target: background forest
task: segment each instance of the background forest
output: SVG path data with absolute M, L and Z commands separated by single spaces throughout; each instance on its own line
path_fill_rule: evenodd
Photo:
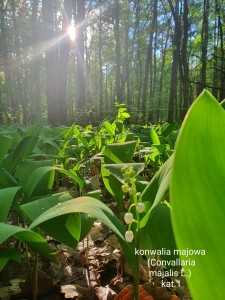
M 104 0 L 63 0 L 0 0 L 0 123 L 18 123 L 29 124 L 40 118 L 53 125 L 88 122 L 95 124 L 116 110 L 115 103 L 125 103 L 132 116 L 132 122 L 144 122 L 181 121 L 193 100 L 206 86 L 220 102 L 225 96 L 225 55 L 224 40 L 225 2 L 221 0 Z M 70 25 L 75 26 L 75 31 L 71 28 L 68 35 Z

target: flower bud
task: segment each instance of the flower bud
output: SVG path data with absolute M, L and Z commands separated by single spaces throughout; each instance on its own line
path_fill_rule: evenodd
M 132 222 L 133 218 L 133 214 L 131 213 L 126 213 L 124 216 L 124 221 L 128 224 L 130 224 Z
M 130 177 L 125 177 L 124 180 L 125 183 L 130 183 L 131 181 Z
M 145 208 L 145 207 L 144 203 L 138 202 L 140 203 L 137 203 L 136 209 L 138 213 L 140 213 L 144 212 Z
M 130 187 L 129 190 L 129 194 L 132 196 L 134 196 L 137 192 L 136 188 L 132 187 Z
M 132 242 L 134 238 L 134 235 L 132 231 L 126 231 L 125 236 L 126 241 L 128 242 Z
M 123 186 L 122 184 L 122 189 L 123 193 L 127 193 L 129 190 L 129 185 L 128 184 L 124 184 Z

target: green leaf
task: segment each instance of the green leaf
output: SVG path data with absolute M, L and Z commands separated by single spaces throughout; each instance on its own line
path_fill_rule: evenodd
M 184 267 L 188 275 L 191 270 L 191 276 L 187 279 L 193 298 L 197 300 L 208 299 L 222 299 L 221 292 L 224 288 L 225 276 L 224 270 L 225 266 L 224 254 L 225 246 L 224 234 L 225 214 L 225 203 L 224 199 L 225 191 L 225 186 L 224 182 L 225 174 L 225 162 L 224 158 L 225 148 L 225 113 L 223 109 L 212 95 L 207 91 L 203 91 L 194 103 L 188 113 L 182 126 L 180 134 L 176 145 L 171 184 L 172 218 L 176 241 L 179 249 L 196 249 L 205 250 L 205 255 L 198 255 L 186 257 L 181 254 L 181 258 L 185 259 L 189 258 L 195 260 L 196 264 L 195 266 Z
M 52 160 L 43 160 L 39 161 L 29 160 L 23 160 L 19 165 L 16 171 L 15 177 L 16 176 L 17 177 L 20 184 L 20 185 L 25 186 L 31 175 L 35 170 L 41 167 L 49 166 L 53 166 L 54 161 Z M 43 195 L 47 193 L 47 189 L 49 180 L 49 176 L 45 176 L 45 179 L 41 181 L 39 188 L 41 191 L 38 192 L 38 195 Z
M 5 222 L 7 218 L 9 211 L 15 198 L 17 194 L 22 188 L 23 187 L 8 187 L 10 188 L 6 188 L 0 189 L 0 222 Z
M 121 164 L 106 164 L 102 165 L 102 167 L 115 177 L 122 183 L 124 183 L 124 177 L 121 171 L 122 168 L 126 166 L 131 166 L 136 173 L 136 175 L 135 176 L 139 174 L 140 172 L 144 170 L 145 164 L 143 163 L 125 163 Z M 104 176 L 103 179 L 104 181 Z
M 145 204 L 146 209 L 147 213 L 141 221 L 141 227 L 145 227 L 151 213 L 151 210 L 162 200 L 169 194 L 169 189 L 173 159 L 173 155 L 171 155 L 171 156 L 158 171 L 151 180 L 147 186 L 144 190 L 141 195 L 142 200 Z
M 1 144 L 0 151 L 0 165 L 2 164 L 2 160 L 3 161 L 5 156 L 8 152 L 12 143 L 12 138 L 10 137 L 1 135 L 0 138 L 0 146 Z
M 74 182 L 76 182 L 79 186 L 81 190 L 84 188 L 84 182 L 77 174 L 75 170 L 69 169 L 71 170 L 66 170 L 63 168 L 59 167 L 55 167 L 55 170 L 58 170 L 59 172 L 64 174 L 72 178 Z
M 114 136 L 115 134 L 115 130 L 112 125 L 107 119 L 103 124 L 106 130 L 109 135 L 110 136 Z
M 118 205 L 121 210 L 122 207 L 122 203 L 124 196 L 124 194 L 121 189 L 122 183 L 119 179 L 110 173 L 107 169 L 102 166 L 101 168 L 101 172 L 103 180 L 103 182 L 105 186 L 108 191 L 114 198 L 117 202 Z
M 24 188 L 24 203 L 29 202 L 32 196 L 41 196 L 47 193 L 46 192 L 46 191 L 51 189 L 53 183 L 55 167 L 49 166 L 42 166 L 33 171 L 29 178 L 26 182 Z M 48 176 L 46 176 L 46 175 L 51 172 L 53 173 Z
M 158 136 L 156 132 L 152 126 L 150 130 L 150 135 L 152 140 L 152 144 L 160 145 L 160 141 Z
M 28 229 L 26 229 L 16 226 L 3 223 L 0 223 L 0 233 L 1 231 L 0 240 L 0 244 L 1 244 L 6 241 L 9 237 L 14 236 L 18 239 L 26 244 L 35 251 L 39 253 L 42 256 L 50 260 L 55 261 L 56 261 L 54 252 L 53 251 L 44 238 L 35 232 Z
M 127 163 L 123 164 L 108 164 L 102 165 L 101 170 L 101 172 L 104 184 L 106 188 L 109 192 L 115 199 L 116 200 L 119 207 L 120 208 L 122 208 L 122 203 L 124 196 L 124 194 L 121 189 L 122 184 L 124 184 L 124 178 L 122 174 L 121 169 L 126 166 L 130 166 L 133 167 L 134 171 L 136 171 L 136 175 L 137 175 L 144 169 L 145 165 L 142 163 Z
M 105 164 L 106 163 L 129 163 L 133 161 L 133 159 L 135 152 L 137 144 L 137 141 L 127 141 L 129 142 L 117 143 L 111 144 L 106 146 L 104 152 L 105 159 L 104 157 Z
M 21 261 L 21 256 L 20 249 L 16 248 L 8 248 L 0 250 L 0 272 L 1 272 L 8 262 L 9 260 L 13 260 L 20 263 Z
M 39 124 L 35 124 L 30 128 L 16 147 L 12 155 L 11 160 L 10 172 L 13 173 L 15 170 L 17 166 L 20 161 L 26 159 L 31 155 L 33 150 L 37 144 L 39 139 L 38 136 L 37 136 L 40 130 L 40 126 Z
M 174 250 L 177 249 L 173 232 L 172 224 L 171 219 L 171 209 L 168 205 L 164 203 L 160 203 L 153 209 L 149 219 L 149 222 L 147 228 L 150 228 L 147 232 L 154 247 L 154 249 L 159 249 L 166 248 L 164 249 L 170 250 L 171 255 L 161 255 L 161 259 L 167 260 L 172 260 L 177 258 L 178 256 L 174 254 Z M 145 242 L 145 235 L 142 236 L 143 237 Z M 146 231 L 146 228 L 143 228 L 144 231 Z M 143 233 L 141 232 L 140 232 L 140 236 Z M 147 248 L 150 249 L 150 247 Z
M 68 215 L 63 215 L 59 218 L 53 218 L 47 221 L 40 225 L 41 229 L 43 230 L 51 236 L 58 241 L 67 245 L 74 248 L 79 240 L 81 228 L 80 230 L 80 218 L 79 214 L 73 214 L 69 217 Z M 68 193 L 58 193 L 53 195 L 36 200 L 20 206 L 21 210 L 26 218 L 28 219 L 30 223 L 32 222 L 42 214 L 51 208 L 56 206 L 61 207 L 62 203 L 72 199 L 72 196 Z
M 107 226 L 117 235 L 118 239 L 122 246 L 129 264 L 135 272 L 136 264 L 133 264 L 136 260 L 134 249 L 134 245 L 131 243 L 128 244 L 125 239 L 125 231 L 126 231 L 124 226 L 121 222 L 107 206 L 100 201 L 94 198 L 88 197 L 80 197 L 75 199 L 70 200 L 63 203 L 59 206 L 56 206 L 50 209 L 41 215 L 30 225 L 30 229 L 40 225 L 48 220 L 55 218 L 60 217 L 64 215 L 75 213 L 85 213 L 95 218 L 100 220 Z
M 16 180 L 5 168 L 1 168 L 0 171 L 0 187 L 7 187 L 18 186 L 19 184 Z

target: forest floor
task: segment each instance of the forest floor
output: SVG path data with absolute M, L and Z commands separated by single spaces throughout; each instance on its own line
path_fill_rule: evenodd
M 74 249 L 58 243 L 50 237 L 46 237 L 53 248 L 56 252 L 60 265 L 53 264 L 41 258 L 39 259 L 38 272 L 38 299 L 49 300 L 67 299 L 108 300 L 133 300 L 131 289 L 132 283 L 132 278 L 131 273 L 119 243 L 113 233 L 99 221 L 95 221 L 89 235 Z M 170 288 L 162 287 L 160 283 L 162 278 L 149 278 L 149 272 L 147 264 L 147 260 L 143 258 L 141 272 L 140 300 L 192 300 L 183 277 L 175 278 L 182 281 L 179 288 L 174 278 L 163 278 L 170 283 L 173 279 L 176 287 Z M 19 299 L 32 299 L 32 284 L 27 278 L 27 265 L 24 258 L 23 263 L 10 262 L 4 269 L 0 276 L 0 300 Z M 116 213 L 116 207 L 109 197 L 104 197 L 108 206 Z M 31 262 L 34 264 L 35 254 L 31 252 Z M 92 183 L 99 185 L 99 181 L 96 176 Z

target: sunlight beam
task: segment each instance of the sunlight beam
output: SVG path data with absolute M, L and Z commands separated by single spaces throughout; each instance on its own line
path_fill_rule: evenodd
M 68 34 L 70 38 L 71 41 L 75 41 L 76 37 L 76 31 L 75 26 L 73 21 L 71 24 L 71 26 L 69 26 L 68 30 Z

